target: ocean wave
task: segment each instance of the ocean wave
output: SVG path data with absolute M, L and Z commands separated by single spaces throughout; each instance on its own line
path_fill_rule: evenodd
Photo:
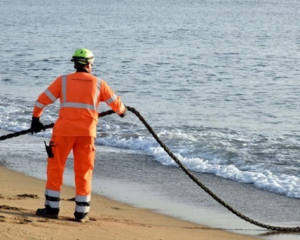
M 190 157 L 192 156 L 185 157 L 180 154 L 175 152 L 175 156 L 190 170 L 196 172 L 213 174 L 219 177 L 236 181 L 241 183 L 252 184 L 260 189 L 269 191 L 284 195 L 289 197 L 300 198 L 300 178 L 297 176 L 270 171 L 265 163 L 248 163 L 245 167 L 245 162 L 237 159 L 235 161 L 231 159 L 231 164 L 224 163 L 224 159 L 219 160 L 215 159 L 210 160 L 197 157 Z M 165 166 L 178 166 L 159 145 L 153 139 L 139 136 L 138 138 L 128 138 L 130 139 L 111 137 L 105 137 L 97 140 L 96 143 L 102 145 L 137 150 L 141 150 Z M 184 151 L 186 155 L 187 150 Z M 228 153 L 224 153 L 225 156 Z
M 171 127 L 157 128 L 157 134 L 168 147 L 188 169 L 194 172 L 207 173 L 242 183 L 251 184 L 260 189 L 278 193 L 289 197 L 300 198 L 300 181 L 298 173 L 300 169 L 300 164 L 297 158 L 299 147 L 299 139 L 297 135 L 278 138 L 271 138 L 262 134 L 247 134 L 227 129 L 207 128 L 203 127 L 199 128 L 192 128 L 188 126 L 183 126 L 176 129 Z M 159 145 L 151 135 L 139 124 L 133 125 L 119 121 L 119 119 L 111 118 L 113 119 L 104 119 L 100 122 L 96 144 L 106 146 L 118 148 L 142 151 L 164 166 L 169 167 L 178 166 Z M 26 107 L 10 105 L 6 102 L 7 106 L 3 106 L 0 110 L 2 114 L 0 118 L 0 128 L 7 131 L 16 132 L 28 129 L 30 125 L 31 117 Z M 51 139 L 52 129 L 48 129 L 45 131 L 35 134 L 35 136 L 47 138 Z M 48 112 L 45 116 L 42 122 L 54 122 L 57 116 Z

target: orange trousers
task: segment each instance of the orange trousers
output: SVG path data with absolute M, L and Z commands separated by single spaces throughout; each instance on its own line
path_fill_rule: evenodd
M 52 136 L 50 143 L 51 148 L 54 156 L 47 159 L 48 163 L 47 168 L 47 179 L 46 188 L 52 190 L 61 192 L 61 187 L 63 183 L 63 175 L 65 167 L 66 161 L 71 150 L 73 151 L 74 161 L 75 183 L 76 191 L 76 195 L 87 196 L 91 194 L 91 187 L 92 175 L 94 167 L 95 152 L 94 141 L 94 137 L 86 136 L 69 137 L 67 136 Z

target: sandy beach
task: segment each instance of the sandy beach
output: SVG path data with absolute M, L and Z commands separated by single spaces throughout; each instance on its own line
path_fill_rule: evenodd
M 86 239 L 119 240 L 139 239 L 150 240 L 203 239 L 225 240 L 230 239 L 242 240 L 259 239 L 253 237 L 240 235 L 184 221 L 155 213 L 145 209 L 140 209 L 111 200 L 99 195 L 92 195 L 92 206 L 90 214 L 90 222 L 86 223 L 78 223 L 73 220 L 74 203 L 72 199 L 74 196 L 74 189 L 71 187 L 64 186 L 62 192 L 62 199 L 60 217 L 56 220 L 39 217 L 35 215 L 35 211 L 38 207 L 42 207 L 44 202 L 44 197 L 43 193 L 45 184 L 43 180 L 36 179 L 0 166 L 0 239 L 27 240 L 49 239 L 53 240 L 60 239 L 76 239 L 81 240 Z

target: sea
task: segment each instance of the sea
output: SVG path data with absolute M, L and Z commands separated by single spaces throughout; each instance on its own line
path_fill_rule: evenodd
M 0 129 L 8 133 L 29 129 L 34 104 L 37 98 L 55 78 L 74 71 L 71 57 L 76 48 L 88 48 L 94 53 L 95 59 L 93 74 L 106 81 L 127 106 L 133 107 L 142 115 L 164 143 L 192 173 L 218 195 L 247 215 L 267 223 L 288 226 L 300 226 L 300 103 L 300 13 L 300 2 L 295 0 L 105 0 L 92 0 L 85 2 L 77 0 L 52 1 L 40 0 L 1 0 L 0 29 Z M 96 142 L 97 152 L 93 183 L 94 192 L 128 203 L 187 220 L 231 231 L 242 231 L 268 239 L 296 239 L 299 234 L 279 235 L 267 234 L 235 217 L 194 184 L 159 145 L 141 122 L 133 113 L 129 113 L 124 119 L 114 114 L 99 119 Z M 0 142 L 0 161 L 7 167 L 45 180 L 46 156 L 43 141 L 49 141 L 53 130 L 49 129 L 41 133 L 14 138 Z M 45 124 L 53 123 L 57 119 L 59 106 L 58 102 L 46 107 L 40 120 Z M 72 155 L 70 155 L 65 174 L 65 184 L 73 185 Z M 98 112 L 110 110 L 103 102 Z

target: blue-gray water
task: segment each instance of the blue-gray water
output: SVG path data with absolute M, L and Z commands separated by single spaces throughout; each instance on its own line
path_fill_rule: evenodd
M 119 1 L 97 0 L 85 2 L 75 0 L 67 1 L 1 0 L 0 49 L 1 57 L 0 80 L 0 130 L 18 131 L 29 128 L 33 104 L 37 97 L 56 77 L 74 71 L 70 58 L 76 48 L 83 47 L 92 50 L 95 56 L 94 74 L 106 80 L 128 106 L 136 107 L 166 144 L 190 170 L 196 173 L 209 173 L 220 178 L 233 180 L 236 187 L 252 186 L 264 193 L 274 192 L 279 196 L 297 203 L 300 196 L 300 161 L 298 157 L 300 148 L 299 104 L 300 28 L 300 4 L 296 1 L 238 1 L 229 0 L 221 1 L 133 0 Z M 157 144 L 136 117 L 131 114 L 123 119 L 113 116 L 101 118 L 98 130 L 97 144 L 116 148 L 123 153 L 137 151 L 134 158 L 139 160 L 139 153 L 164 170 L 157 172 L 165 176 L 165 170 L 172 176 L 174 163 Z M 58 103 L 46 108 L 42 120 L 45 124 L 54 122 L 57 116 Z M 1 157 L 9 164 L 18 156 L 11 154 L 11 147 L 1 142 Z M 143 161 L 137 161 L 136 168 L 149 166 Z M 47 138 L 51 137 L 51 131 L 38 135 Z M 131 181 L 142 182 L 142 176 L 139 180 L 132 177 Z M 43 160 L 38 157 L 31 157 L 38 162 Z M 22 164 L 14 167 L 22 171 Z M 299 217 L 286 222 L 296 222 Z M 101 111 L 108 110 L 103 104 Z M 116 180 L 123 178 L 117 175 Z

